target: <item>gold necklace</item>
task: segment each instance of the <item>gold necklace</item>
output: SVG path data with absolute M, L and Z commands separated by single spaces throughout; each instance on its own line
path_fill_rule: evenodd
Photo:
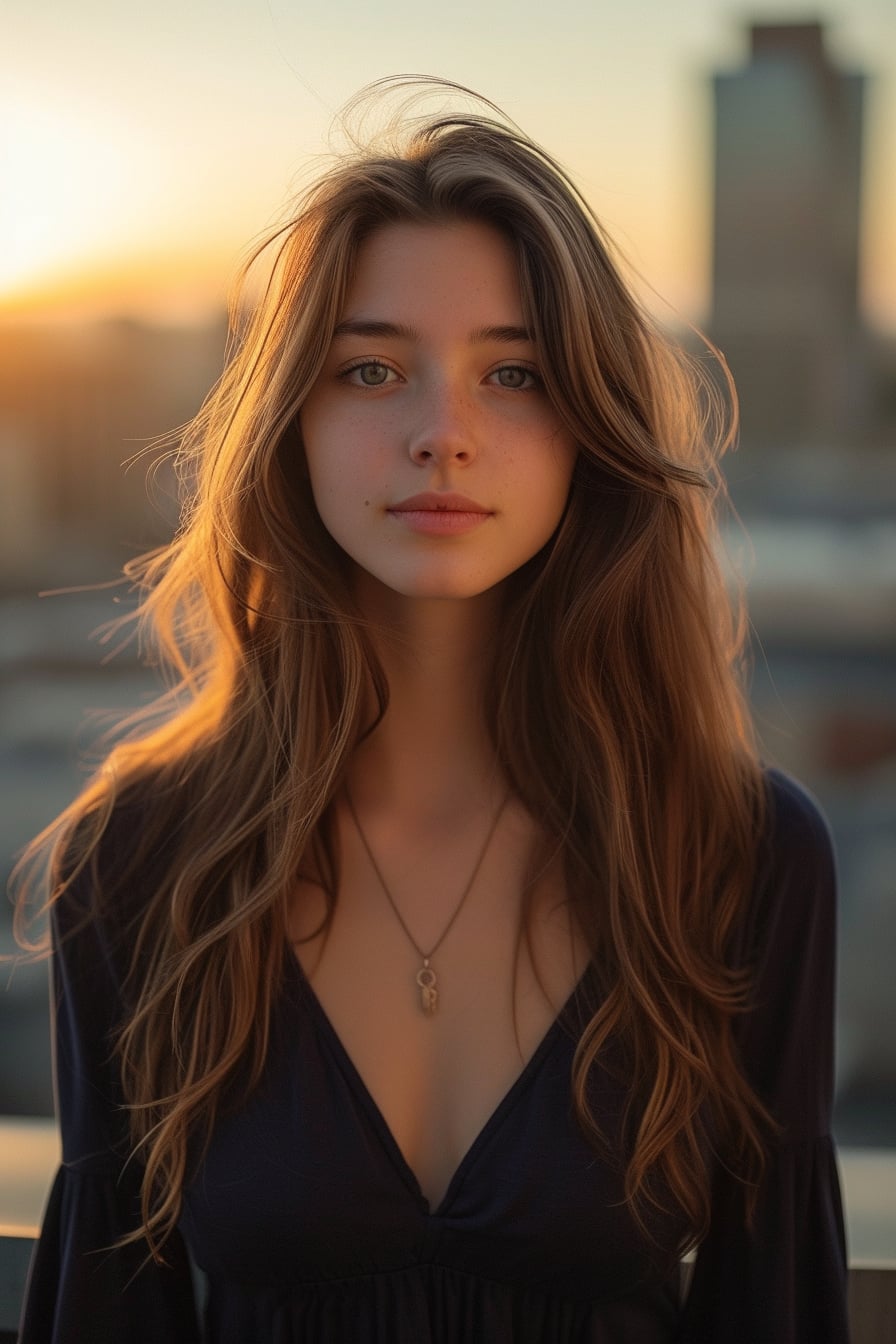
M 420 1005 L 425 1016 L 432 1016 L 437 1012 L 438 1003 L 437 976 L 431 965 L 431 959 L 453 926 L 472 888 L 510 796 L 509 791 L 504 797 L 489 829 L 474 866 L 473 870 L 455 909 L 437 942 L 427 953 L 417 944 L 398 908 L 373 854 L 356 812 L 347 785 L 345 791 L 349 811 L 376 876 L 404 932 L 422 960 L 422 965 L 415 977 L 420 990 Z

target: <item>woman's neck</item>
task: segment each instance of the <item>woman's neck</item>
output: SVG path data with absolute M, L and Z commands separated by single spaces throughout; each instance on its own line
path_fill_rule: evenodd
M 376 649 L 389 685 L 389 706 L 383 720 L 359 746 L 352 763 L 350 787 L 359 807 L 386 807 L 409 818 L 433 818 L 486 805 L 503 794 L 504 784 L 497 767 L 484 716 L 485 693 L 492 661 L 500 595 L 492 591 L 472 600 L 406 599 L 379 587 L 372 593 L 364 592 L 363 609 L 373 626 Z

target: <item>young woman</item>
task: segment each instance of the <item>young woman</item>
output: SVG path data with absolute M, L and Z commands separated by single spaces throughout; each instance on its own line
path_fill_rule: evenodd
M 58 1095 L 65 1153 L 32 1269 L 21 1342 L 422 1344 L 426 1341 L 829 1344 L 845 1340 L 843 1229 L 829 1128 L 835 889 L 828 833 L 813 804 L 793 782 L 758 765 L 736 676 L 737 630 L 714 558 L 715 456 L 726 443 L 709 382 L 656 332 L 620 278 L 599 227 L 557 164 L 503 121 L 468 113 L 410 122 L 400 143 L 349 155 L 312 188 L 281 239 L 272 278 L 183 448 L 190 496 L 177 540 L 144 564 L 145 613 L 178 680 L 160 715 L 120 746 L 51 833 Z M 193 1265 L 205 1283 L 196 1310 Z

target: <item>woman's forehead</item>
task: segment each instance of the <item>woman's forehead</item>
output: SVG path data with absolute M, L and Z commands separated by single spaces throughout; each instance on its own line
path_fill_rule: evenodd
M 438 223 L 388 223 L 366 238 L 359 248 L 336 333 L 353 331 L 376 336 L 376 326 L 404 329 L 406 336 L 418 333 L 436 316 L 445 324 L 454 321 L 473 330 L 503 332 L 515 339 L 532 339 L 524 318 L 517 256 L 502 232 L 487 223 L 465 221 Z

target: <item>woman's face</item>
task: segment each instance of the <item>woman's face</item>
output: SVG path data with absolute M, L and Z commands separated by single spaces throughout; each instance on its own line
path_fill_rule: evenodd
M 515 257 L 505 237 L 485 223 L 460 222 L 448 224 L 396 224 L 383 227 L 361 245 L 355 276 L 325 364 L 301 411 L 300 422 L 314 500 L 326 529 L 362 572 L 407 598 L 471 598 L 495 586 L 531 558 L 550 539 L 565 509 L 575 457 L 575 444 L 546 395 L 539 376 L 539 352 L 525 329 Z

